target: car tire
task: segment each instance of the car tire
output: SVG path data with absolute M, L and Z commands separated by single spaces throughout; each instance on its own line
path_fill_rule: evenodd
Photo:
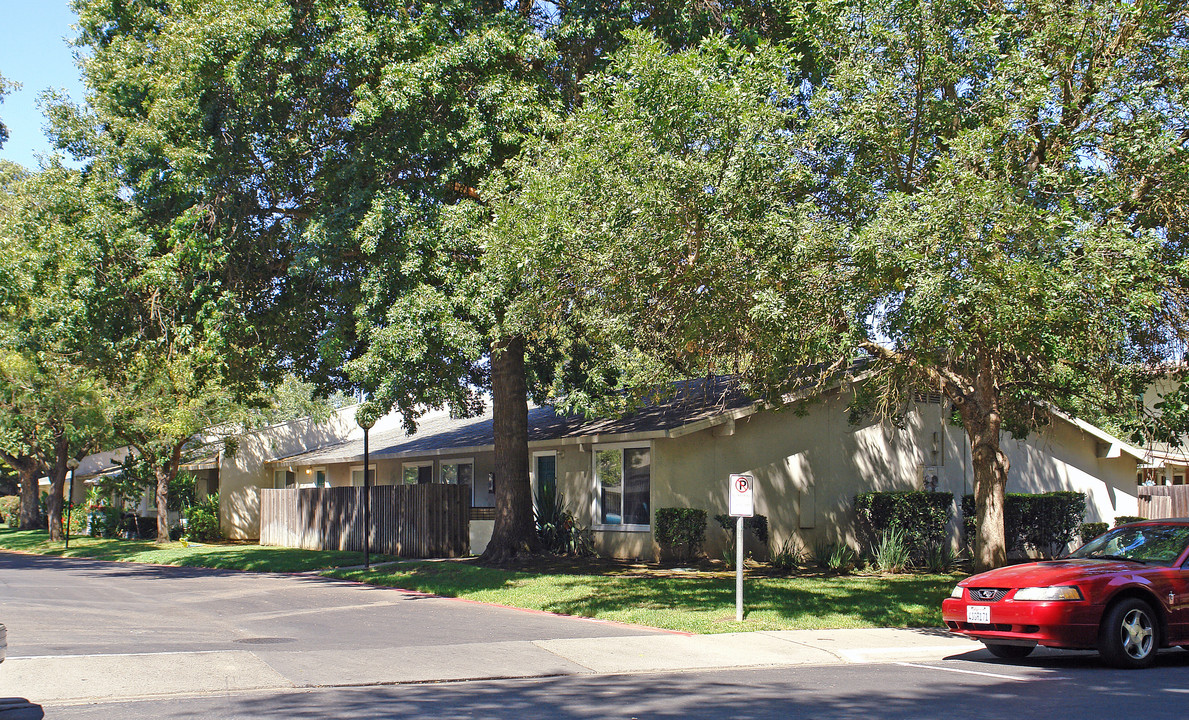
M 1148 603 L 1136 598 L 1127 598 L 1111 606 L 1106 613 L 1100 627 L 1098 646 L 1099 653 L 1110 665 L 1125 669 L 1137 669 L 1147 667 L 1154 663 L 1160 643 L 1158 617 Z
M 1015 645 L 984 643 L 988 651 L 994 656 L 1001 659 L 1010 660 L 1016 660 L 1025 658 L 1031 654 L 1035 648 L 1035 645 Z

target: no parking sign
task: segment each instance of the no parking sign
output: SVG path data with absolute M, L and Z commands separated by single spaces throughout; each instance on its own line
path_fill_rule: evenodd
M 729 482 L 729 515 L 733 517 L 754 517 L 754 477 L 748 474 L 731 474 Z

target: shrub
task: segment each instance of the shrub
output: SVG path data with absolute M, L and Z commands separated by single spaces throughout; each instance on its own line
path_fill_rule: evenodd
M 845 543 L 835 543 L 831 542 L 816 545 L 814 555 L 817 563 L 831 572 L 840 573 L 849 573 L 855 566 L 856 556 L 851 547 Z
M 892 527 L 884 532 L 875 548 L 874 555 L 874 564 L 876 569 L 882 572 L 893 573 L 903 573 L 910 564 L 910 550 L 906 540 L 906 533 L 898 527 Z
M 70 535 L 75 536 L 83 535 L 86 531 L 87 519 L 87 511 L 85 507 L 75 505 L 70 511 L 67 526 Z
M 957 562 L 957 558 L 949 544 L 943 544 L 931 549 L 926 559 L 926 569 L 932 573 L 947 574 L 953 572 Z
M 97 506 L 91 510 L 91 536 L 96 537 L 110 538 L 117 536 L 121 529 L 122 514 L 117 508 L 106 506 Z
M 222 538 L 218 517 L 202 507 L 191 507 L 187 515 L 187 524 L 184 536 L 188 540 L 196 542 L 212 542 Z
M 563 496 L 551 485 L 538 486 L 535 508 L 534 506 L 537 536 L 542 548 L 546 552 L 558 555 L 591 556 L 595 554 L 592 540 L 589 531 L 580 524 L 576 516 L 566 510 Z
M 1076 538 L 1084 516 L 1087 497 L 1081 492 L 1059 491 L 1041 494 L 1007 493 L 1004 513 L 1005 539 L 1008 551 L 1020 551 L 1031 549 L 1051 557 L 1057 555 L 1070 542 Z M 973 495 L 966 495 L 963 499 L 964 525 L 968 538 L 973 537 L 975 503 Z
M 744 518 L 744 529 L 751 532 L 761 544 L 767 545 L 769 537 L 767 517 L 763 515 L 757 514 L 750 517 Z M 713 517 L 724 530 L 731 534 L 731 544 L 734 545 L 734 535 L 737 525 L 737 518 L 726 514 L 718 514 Z
M 154 517 L 145 517 L 133 516 L 131 524 L 132 529 L 138 538 L 148 540 L 157 538 L 157 519 Z
M 786 572 L 792 572 L 806 560 L 806 553 L 797 536 L 790 534 L 781 545 L 772 547 L 769 552 L 769 562 L 774 569 Z
M 203 500 L 189 507 L 184 511 L 187 522 L 184 536 L 188 541 L 201 542 L 212 542 L 222 539 L 219 517 L 219 502 L 217 493 L 212 493 Z M 174 540 L 172 529 L 170 538 Z
M 172 512 L 184 512 L 188 507 L 197 504 L 195 491 L 196 487 L 196 478 L 192 473 L 182 472 L 176 475 L 169 485 L 167 491 L 167 509 Z
M 1082 524 L 1079 529 L 1079 536 L 1082 543 L 1084 544 L 1104 533 L 1108 530 L 1108 524 L 1104 522 L 1091 522 Z
M 699 556 L 705 539 L 707 523 L 707 515 L 705 510 L 689 508 L 670 508 L 658 508 L 655 513 L 656 533 L 656 540 L 664 552 L 670 553 L 677 561 L 687 561 Z
M 1142 521 L 1148 519 L 1138 516 L 1116 516 L 1114 523 L 1115 527 L 1129 523 Z
M 5 522 L 12 526 L 16 526 L 19 521 L 20 498 L 16 495 L 7 495 L 0 498 L 0 522 Z
M 883 543 L 889 531 L 896 530 L 911 561 L 924 565 L 933 549 L 947 543 L 947 528 L 952 510 L 953 497 L 951 493 L 915 491 L 902 492 L 872 492 L 855 495 L 855 509 L 860 538 L 866 548 L 876 548 Z

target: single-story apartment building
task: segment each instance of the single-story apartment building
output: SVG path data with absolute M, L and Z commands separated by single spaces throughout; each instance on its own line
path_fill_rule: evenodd
M 530 481 L 534 487 L 553 483 L 579 521 L 591 530 L 598 552 L 611 556 L 652 559 L 659 553 L 653 534 L 656 509 L 666 507 L 704 508 L 710 516 L 727 512 L 728 475 L 748 472 L 756 478 L 756 512 L 767 516 L 774 545 L 792 537 L 805 548 L 837 540 L 856 545 L 852 508 L 854 494 L 875 490 L 935 489 L 955 495 L 955 515 L 961 496 L 973 492 L 969 446 L 962 429 L 951 425 L 948 404 L 940 395 L 920 395 L 897 425 L 870 419 L 851 423 L 850 391 L 845 385 L 774 410 L 744 396 L 730 378 L 716 377 L 679 384 L 675 395 L 622 418 L 600 419 L 558 415 L 549 407 L 529 408 Z M 219 460 L 223 528 L 228 537 L 246 539 L 259 536 L 259 488 L 363 485 L 363 432 L 353 426 L 353 408 L 346 408 L 330 421 L 288 423 L 243 437 L 234 457 Z M 1004 436 L 1003 447 L 1011 462 L 1009 492 L 1082 491 L 1089 497 L 1086 521 L 1108 521 L 1137 512 L 1137 469 L 1145 460 L 1144 452 L 1090 424 L 1057 414 L 1049 425 L 1021 441 Z M 475 418 L 452 418 L 447 412 L 432 412 L 420 419 L 416 434 L 407 434 L 395 416 L 384 417 L 371 431 L 369 461 L 376 484 L 457 483 L 471 487 L 471 552 L 482 552 L 494 525 L 494 444 L 491 413 Z M 706 550 L 715 556 L 728 538 L 712 523 Z

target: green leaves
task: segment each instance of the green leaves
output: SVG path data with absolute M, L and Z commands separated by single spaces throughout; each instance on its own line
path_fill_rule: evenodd
M 747 340 L 735 319 L 746 312 L 754 276 L 767 270 L 754 262 L 793 221 L 790 206 L 795 170 L 789 166 L 791 115 L 788 110 L 785 59 L 771 48 L 743 52 L 723 40 L 708 40 L 700 49 L 674 54 L 656 38 L 636 31 L 605 73 L 589 79 L 583 106 L 559 131 L 556 140 L 531 145 L 500 186 L 487 190 L 494 197 L 486 268 L 494 283 L 521 286 L 504 312 L 507 326 L 529 334 L 544 325 L 571 325 L 602 347 L 607 359 L 620 355 L 619 370 L 644 373 L 632 380 L 653 381 L 677 368 L 694 372 L 730 368 Z M 658 364 L 637 362 L 645 355 L 658 359 Z

